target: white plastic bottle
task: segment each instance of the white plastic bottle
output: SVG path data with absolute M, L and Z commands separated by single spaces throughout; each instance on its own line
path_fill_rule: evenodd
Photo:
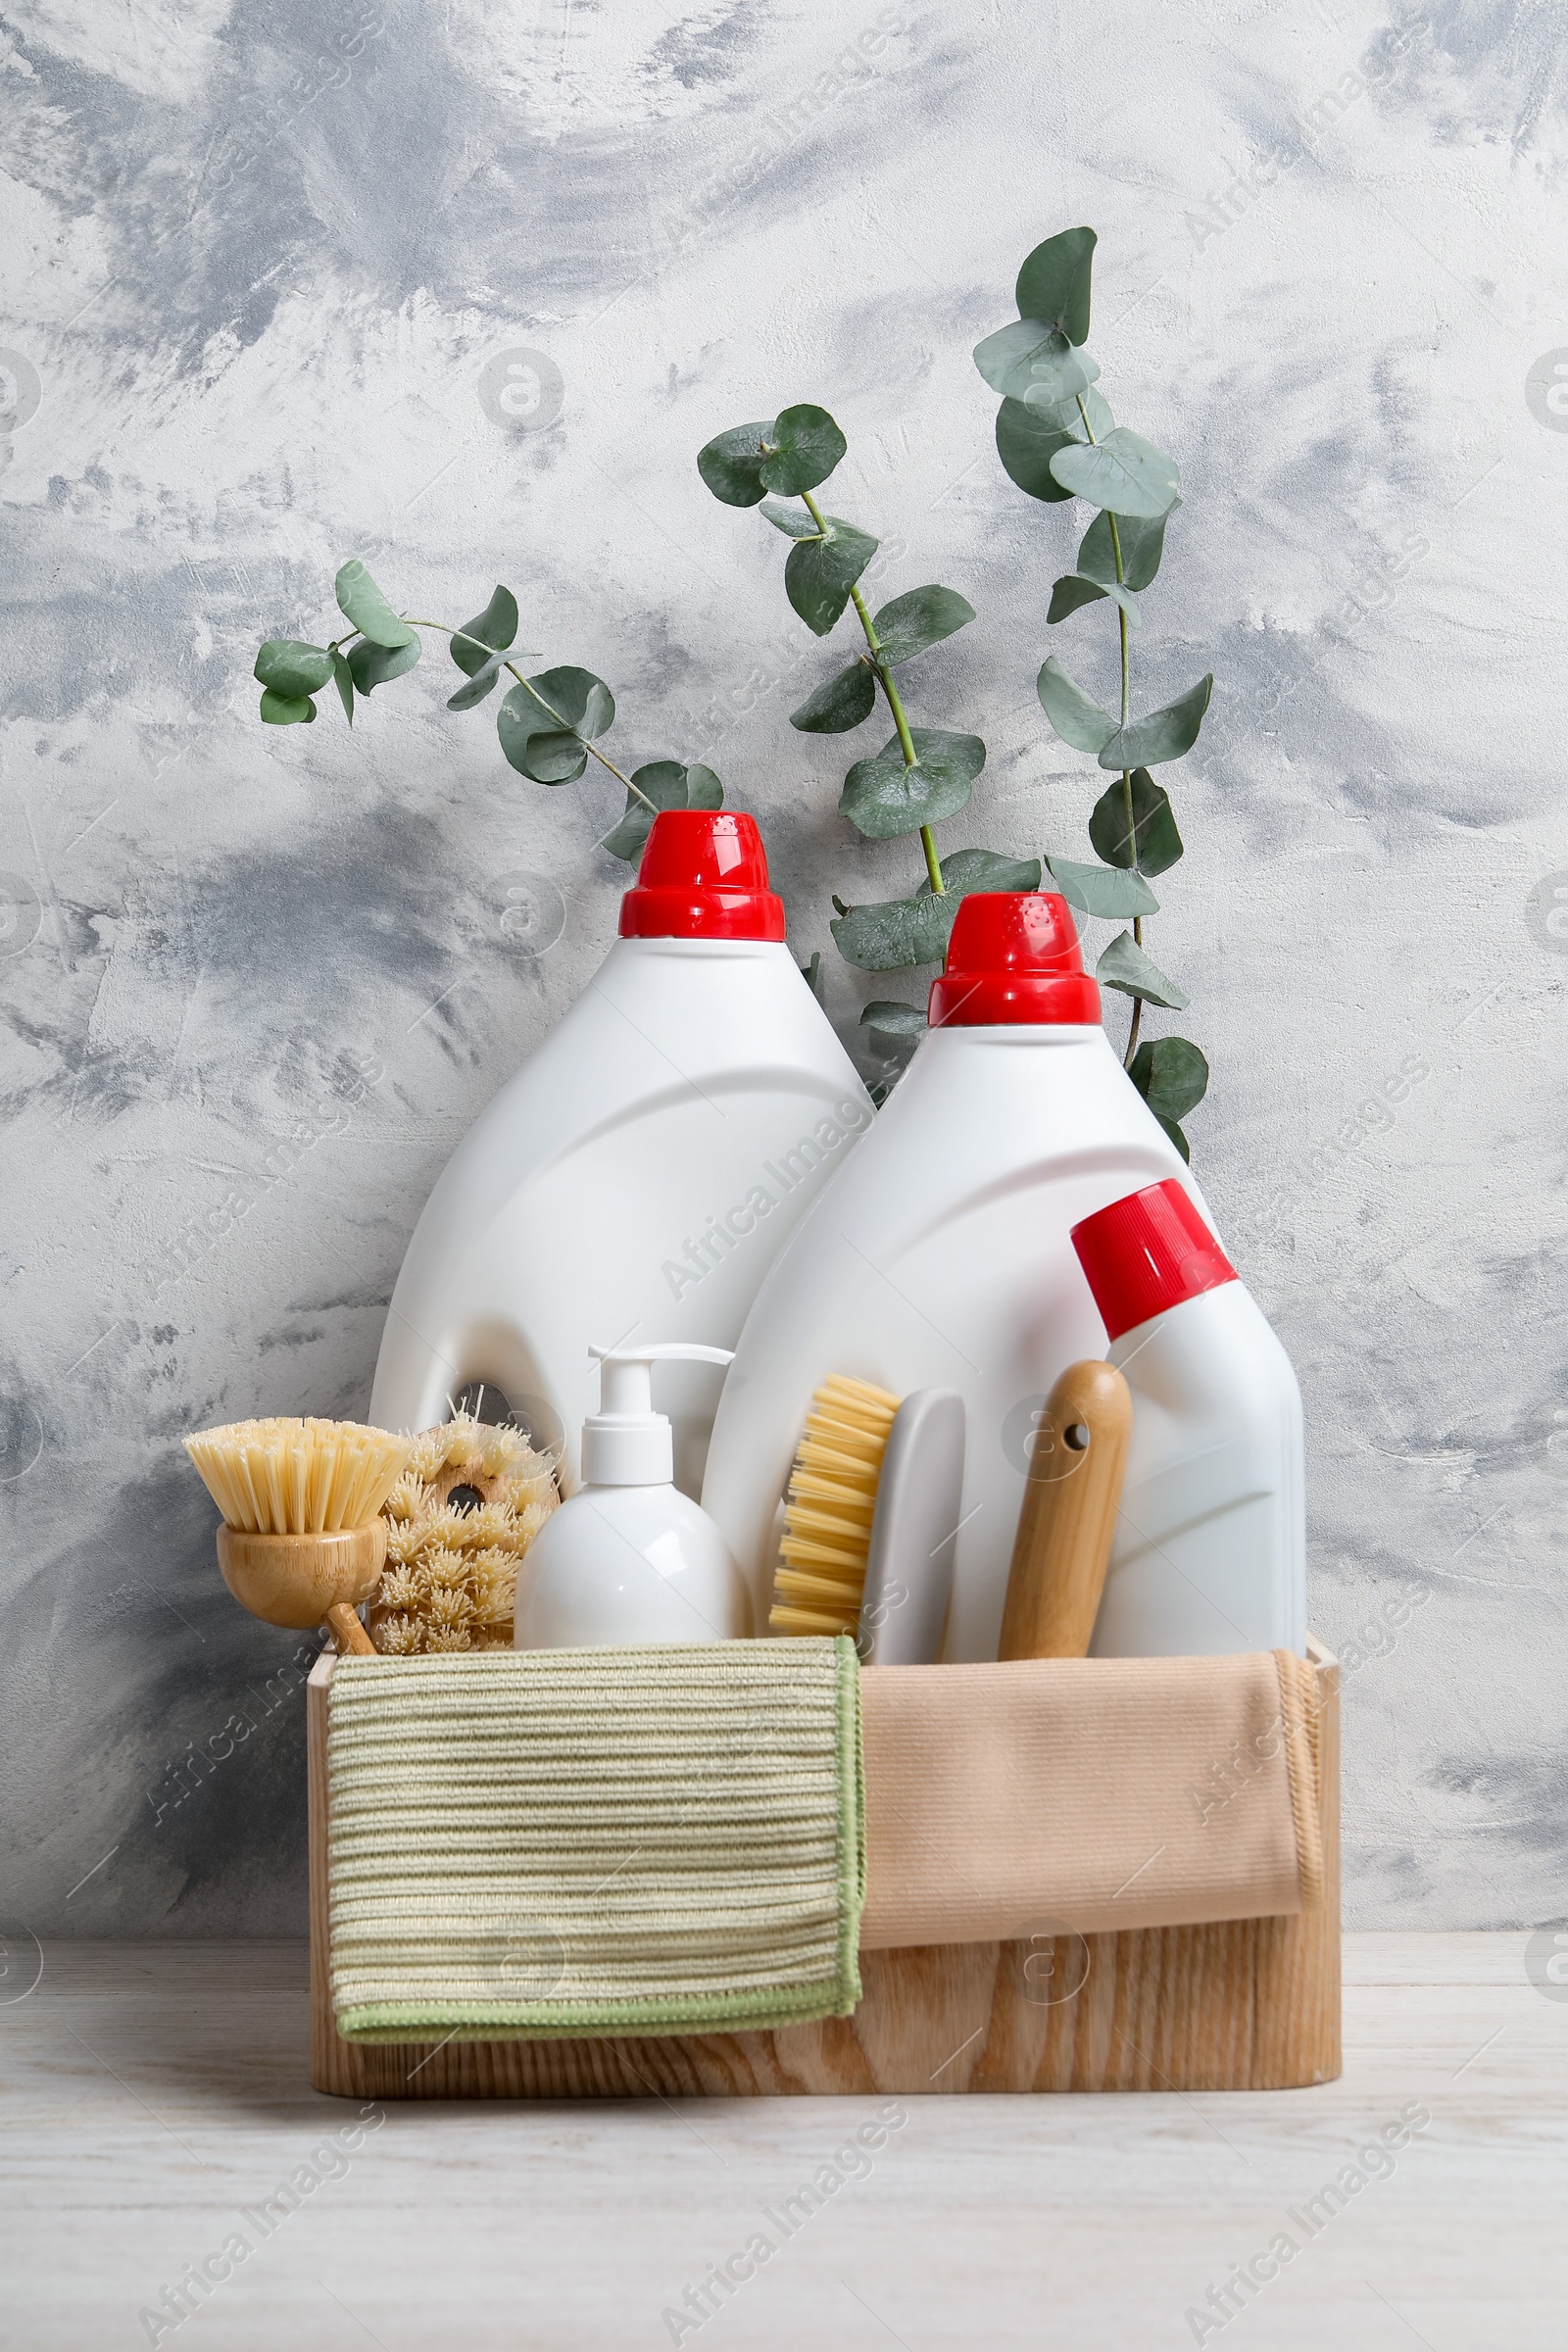
M 654 821 L 636 885 L 623 900 L 619 939 L 583 994 L 483 1112 L 439 1178 L 410 1243 L 385 1324 L 369 1411 L 380 1427 L 418 1429 L 439 1421 L 468 1383 L 493 1383 L 532 1424 L 537 1442 L 560 1446 L 563 1491 L 576 1488 L 578 1428 L 595 1401 L 589 1348 L 595 1338 L 625 1344 L 650 1333 L 731 1349 L 765 1270 L 806 1204 L 873 1123 L 869 1098 L 791 955 L 755 820 L 737 812 L 664 811 Z M 721 1376 L 694 1363 L 669 1378 L 677 1485 L 696 1496 Z
M 673 1450 L 670 1421 L 652 1407 L 651 1365 L 697 1360 L 721 1365 L 730 1361 L 728 1350 L 676 1344 L 618 1350 L 592 1348 L 601 1365 L 602 1409 L 582 1426 L 582 1485 L 542 1527 L 520 1567 L 514 1636 L 515 1648 L 701 1643 L 743 1638 L 751 1631 L 747 1586 L 719 1531 L 706 1513 L 672 1484 Z
M 958 1389 L 967 1412 L 967 1449 L 946 1658 L 994 1659 L 1031 1443 L 1047 1393 L 1069 1362 L 1104 1351 L 1101 1320 L 1069 1241 L 1073 1224 L 1129 1190 L 1184 1172 L 1179 1154 L 1124 1073 L 1101 1024 L 1099 988 L 1086 976 L 1070 910 L 1056 894 L 972 894 L 957 910 L 945 972 L 930 991 L 930 1029 L 867 1140 L 848 1158 L 774 1263 L 744 1328 L 714 1425 L 703 1496 L 751 1583 L 755 1623 L 764 1625 L 777 1549 L 776 1515 L 813 1389 L 831 1372 L 858 1376 L 902 1396 L 923 1387 Z
M 1304 1655 L 1306 1631 L 1302 1412 L 1298 1386 L 1285 1349 L 1181 1185 L 1166 1181 L 1112 1203 L 1074 1228 L 1073 1242 L 1110 1340 L 1109 1361 L 1123 1372 L 1132 1391 L 1133 1420 L 1118 1522 L 1090 1653 L 1098 1656 L 1219 1654 L 1284 1647 Z

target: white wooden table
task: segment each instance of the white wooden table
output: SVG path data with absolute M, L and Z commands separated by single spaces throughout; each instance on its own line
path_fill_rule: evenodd
M 626 2345 L 852 2350 L 1054 2346 L 1121 2352 L 1223 2341 L 1228 2352 L 1564 2352 L 1568 2345 L 1568 2009 L 1526 1976 L 1523 1935 L 1377 1935 L 1347 1938 L 1346 2074 L 1335 2085 L 1281 2093 L 933 2099 L 829 2100 L 502 2106 L 390 2105 L 361 2122 L 358 2109 L 306 2088 L 307 1979 L 304 1945 L 74 1945 L 49 1948 L 37 1989 L 0 2007 L 1 2342 L 19 2352 L 102 2352 L 156 2340 L 187 2352 L 448 2352 L 449 2347 L 605 2352 Z M 1359 2150 L 1412 2110 L 1431 2121 L 1353 2187 L 1323 2195 Z M 1298 2250 L 1250 2290 L 1208 2298 L 1284 2232 Z M 155 2319 L 164 2291 L 205 2261 L 222 2277 Z

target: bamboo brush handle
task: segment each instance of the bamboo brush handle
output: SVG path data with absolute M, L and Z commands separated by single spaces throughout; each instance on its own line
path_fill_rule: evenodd
M 1067 1367 L 1053 1388 L 1031 1458 L 1006 1592 L 999 1659 L 1086 1656 L 1106 1572 L 1119 1502 L 1132 1418 L 1130 1391 L 1121 1373 L 1106 1362 L 1089 1359 Z
M 226 1585 L 237 1599 L 264 1622 L 300 1630 L 330 1623 L 340 1649 L 374 1650 L 354 1615 L 354 1605 L 371 1595 L 386 1560 L 388 1532 L 385 1521 L 378 1517 L 364 1528 L 321 1534 L 256 1534 L 220 1526 L 217 1537 L 219 1563 Z M 361 1640 L 351 1637 L 344 1619 L 353 1619 Z
M 326 1611 L 325 1623 L 332 1635 L 338 1655 L 353 1654 L 378 1656 L 377 1648 L 355 1610 L 346 1603 L 333 1603 Z

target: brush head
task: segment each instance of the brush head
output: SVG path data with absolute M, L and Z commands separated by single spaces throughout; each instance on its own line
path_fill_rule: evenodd
M 801 1636 L 855 1634 L 858 1628 L 882 1458 L 901 1399 L 869 1383 L 835 1375 L 816 1390 L 790 1479 L 769 1627 L 774 1634 Z
M 354 1530 L 372 1522 L 408 1463 L 415 1441 L 359 1423 L 276 1417 L 247 1420 L 199 1433 L 185 1440 L 186 1449 L 230 1529 L 251 1535 L 309 1535 Z

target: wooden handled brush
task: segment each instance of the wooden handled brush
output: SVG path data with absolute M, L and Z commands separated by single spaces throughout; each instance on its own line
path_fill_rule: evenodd
M 341 1653 L 377 1654 L 355 1610 L 377 1586 L 387 1553 L 387 1526 L 378 1513 L 413 1451 L 413 1440 L 355 1423 L 274 1418 L 226 1425 L 186 1439 L 186 1448 L 224 1518 L 217 1539 L 220 1569 L 233 1595 L 264 1622 L 301 1630 L 326 1623 Z
M 998 1658 L 1086 1657 L 1101 1598 L 1114 1533 L 1132 1419 L 1131 1394 L 1122 1373 L 1104 1361 L 1087 1360 L 1069 1366 L 1055 1382 L 1035 1439 L 1012 1556 Z
M 775 1634 L 802 1636 L 856 1634 L 858 1624 L 882 1460 L 901 1399 L 869 1383 L 834 1375 L 815 1391 L 790 1480 L 769 1628 Z

